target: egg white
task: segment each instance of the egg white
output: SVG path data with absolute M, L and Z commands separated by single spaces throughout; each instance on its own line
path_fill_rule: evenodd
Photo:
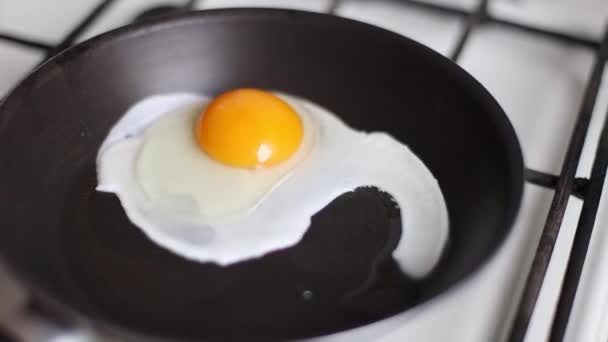
M 261 256 L 272 251 L 294 245 L 301 239 L 310 224 L 311 217 L 341 194 L 362 186 L 375 186 L 393 196 L 402 213 L 402 232 L 399 244 L 392 254 L 403 272 L 417 278 L 425 276 L 437 264 L 448 238 L 448 213 L 439 185 L 425 165 L 404 145 L 386 133 L 376 132 L 369 133 L 353 130 L 327 110 L 306 100 L 277 93 L 295 109 L 303 119 L 306 140 L 293 158 L 280 167 L 255 170 L 241 170 L 224 166 L 207 158 L 201 150 L 196 151 L 196 143 L 191 135 L 184 135 L 184 130 L 193 130 L 193 114 L 202 109 L 210 100 L 191 94 L 166 94 L 147 98 L 134 105 L 111 130 L 101 147 L 98 156 L 98 190 L 116 193 L 129 219 L 157 244 L 188 259 L 225 265 Z M 227 190 L 230 195 L 222 196 L 220 201 L 213 195 L 221 192 L 222 186 L 230 184 L 231 174 L 241 180 Z M 182 168 L 198 163 L 191 160 L 198 153 L 199 166 L 186 170 Z M 182 141 L 169 148 L 167 142 Z

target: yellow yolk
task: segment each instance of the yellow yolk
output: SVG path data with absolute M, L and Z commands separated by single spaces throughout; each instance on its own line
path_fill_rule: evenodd
M 251 168 L 275 165 L 290 158 L 297 150 L 303 138 L 303 127 L 300 117 L 287 103 L 271 93 L 256 89 L 236 89 L 222 94 L 214 99 L 203 112 L 196 124 L 195 130 L 198 143 L 202 150 L 214 159 L 230 166 L 245 168 Z

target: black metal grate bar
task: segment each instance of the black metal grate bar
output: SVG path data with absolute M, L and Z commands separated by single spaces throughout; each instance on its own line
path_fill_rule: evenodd
M 465 16 L 469 16 L 471 13 L 465 10 L 454 7 L 450 7 L 429 2 L 425 2 L 417 0 L 400 0 L 400 1 L 421 9 L 431 11 L 435 13 L 452 15 Z
M 48 52 L 46 58 L 50 57 L 67 48 L 72 45 L 75 41 L 96 19 L 103 14 L 103 12 L 116 0 L 103 0 L 75 27 L 68 34 L 60 43 Z
M 0 40 L 4 40 L 21 45 L 27 47 L 45 50 L 49 50 L 53 48 L 52 44 L 47 43 L 27 38 L 19 37 L 12 35 L 4 34 L 0 33 Z
M 468 17 L 465 28 L 462 33 L 455 48 L 450 57 L 455 63 L 459 58 L 474 28 L 478 26 L 487 18 L 488 14 L 487 12 L 488 0 L 481 0 L 481 1 L 476 10 L 471 14 Z
M 187 10 L 191 10 L 195 8 L 198 5 L 200 1 L 194 0 L 188 0 L 190 1 L 185 1 L 187 2 L 183 5 L 183 9 Z
M 482 23 L 492 23 L 519 30 L 524 32 L 541 36 L 548 38 L 555 39 L 562 42 L 583 46 L 594 49 L 599 49 L 599 43 L 592 39 L 587 39 L 564 33 L 548 30 L 514 22 L 509 20 L 498 18 L 486 11 L 486 14 Z M 434 12 L 435 13 L 453 15 L 466 17 L 472 15 L 468 11 L 456 8 L 448 7 L 438 4 L 419 1 L 421 0 L 400 0 L 403 2 L 418 8 Z
M 202 0 L 190 0 L 185 2 L 181 5 L 160 5 L 149 8 L 139 13 L 132 21 L 137 22 L 153 19 L 157 19 L 163 16 L 174 14 L 182 12 L 186 12 L 194 9 L 196 6 L 201 4 Z
M 569 144 L 556 189 L 543 232 L 536 251 L 532 266 L 527 278 L 526 284 L 514 322 L 509 341 L 514 342 L 523 341 L 549 264 L 568 201 L 574 189 L 576 172 L 580 158 L 598 93 L 603 72 L 606 63 L 604 50 L 608 49 L 608 30 L 602 41 L 601 48 L 596 54 L 593 70 L 585 92 L 580 111 Z M 581 212 L 581 220 L 588 219 L 588 216 L 583 217 Z M 591 189 L 587 191 L 596 191 Z
M 552 31 L 521 24 L 506 20 L 505 20 L 490 16 L 487 21 L 495 23 L 499 25 L 521 31 L 524 33 L 533 34 L 565 43 L 586 47 L 594 50 L 599 49 L 600 45 L 598 41 L 591 39 L 587 39 L 559 32 Z
M 532 184 L 548 188 L 556 188 L 558 182 L 559 176 L 539 171 L 527 168 L 526 167 L 524 174 L 526 181 Z M 578 198 L 584 199 L 589 184 L 589 180 L 586 178 L 577 177 L 574 182 L 573 195 Z
M 583 268 L 594 226 L 595 220 L 600 202 L 608 165 L 608 120 L 606 120 L 603 127 L 591 172 L 589 189 L 586 195 L 581 212 L 565 274 L 561 293 L 559 297 L 556 313 L 552 325 L 550 341 L 562 341 L 566 330 Z M 608 62 L 608 44 L 604 44 L 600 52 L 603 56 L 604 63 Z
M 331 0 L 328 7 L 326 11 L 329 14 L 336 14 L 336 12 L 338 8 L 340 5 L 341 0 Z

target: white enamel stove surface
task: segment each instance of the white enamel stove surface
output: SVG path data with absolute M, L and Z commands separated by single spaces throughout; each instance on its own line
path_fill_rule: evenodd
M 516 130 L 522 145 L 527 167 L 558 174 L 592 63 L 593 51 L 498 26 L 487 25 L 475 30 L 461 55 L 460 64 L 490 90 L 506 111 Z M 460 341 L 475 342 L 498 341 L 505 338 L 508 324 L 511 320 L 554 192 L 527 184 L 522 207 L 513 232 L 496 257 L 474 277 L 458 288 L 434 301 L 398 316 L 353 332 L 331 336 L 334 341 Z M 567 341 L 608 342 L 608 229 L 608 199 L 603 198 L 566 337 Z M 446 55 L 452 51 L 463 27 L 461 19 L 419 9 L 398 1 L 384 0 L 342 0 L 336 10 L 337 14 L 382 26 L 414 39 Z M 526 24 L 599 40 L 604 25 L 608 20 L 608 0 L 491 0 L 489 9 L 494 16 Z M 0 33 L 12 33 L 55 44 L 97 4 L 97 0 L 18 1 L 0 0 Z M 546 339 L 581 204 L 579 200 L 571 198 L 549 270 L 525 341 L 542 341 Z M 8 325 L 26 341 L 48 341 L 50 327 L 16 319 L 15 315 L 27 294 L 0 266 L 0 324 Z M 44 53 L 0 39 L 0 98 L 42 59 Z M 161 4 L 181 4 L 185 1 L 118 0 L 77 39 L 81 40 L 127 23 L 144 9 Z M 331 7 L 330 0 L 202 0 L 196 6 L 200 8 L 246 6 L 295 8 L 323 12 Z M 608 72 L 604 77 L 586 145 L 577 176 L 588 177 L 598 136 L 608 107 Z M 477 7 L 478 0 L 425 0 L 467 10 Z M 95 339 L 94 335 L 66 335 L 57 330 L 52 341 L 87 341 Z

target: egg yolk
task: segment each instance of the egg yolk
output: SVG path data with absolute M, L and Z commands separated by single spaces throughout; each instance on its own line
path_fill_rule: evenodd
M 295 111 L 286 102 L 269 92 L 256 89 L 236 89 L 224 93 L 214 99 L 201 114 L 195 128 L 198 143 L 202 150 L 214 159 L 230 166 L 245 168 L 254 168 L 262 166 L 271 166 L 289 159 L 297 150 L 303 139 L 303 128 L 301 119 Z

